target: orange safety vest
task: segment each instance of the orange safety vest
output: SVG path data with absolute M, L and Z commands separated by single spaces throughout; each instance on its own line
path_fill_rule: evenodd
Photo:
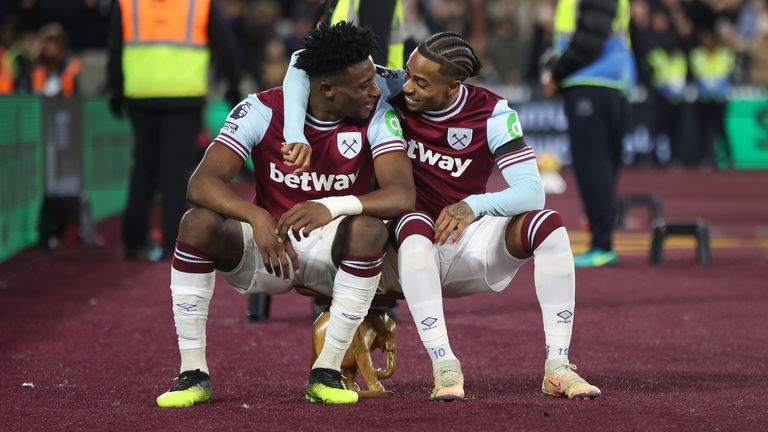
M 60 78 L 61 82 L 61 94 L 66 97 L 74 96 L 76 79 L 80 72 L 80 62 L 75 59 L 71 59 L 61 74 Z M 31 71 L 32 91 L 37 94 L 42 93 L 45 84 L 49 77 L 48 69 L 43 65 L 35 65 Z
M 11 59 L 7 54 L 4 49 L 0 48 L 0 94 L 12 94 L 14 90 L 14 84 L 12 72 L 10 63 Z
M 120 0 L 124 45 L 122 61 L 124 80 L 124 92 L 127 97 L 135 98 L 205 96 L 209 55 L 207 47 L 210 4 L 210 0 Z

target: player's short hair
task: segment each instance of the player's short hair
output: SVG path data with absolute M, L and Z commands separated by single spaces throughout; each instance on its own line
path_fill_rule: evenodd
M 451 32 L 442 32 L 434 35 L 418 45 L 417 49 L 420 54 L 430 60 L 440 64 L 440 73 L 446 75 L 452 76 L 461 81 L 479 74 L 482 64 L 471 45 L 461 35 Z
M 311 77 L 332 75 L 344 71 L 347 67 L 365 60 L 373 53 L 378 51 L 376 35 L 370 30 L 344 21 L 340 21 L 332 26 L 323 23 L 317 28 L 309 32 L 304 39 L 305 49 L 298 56 L 295 67 L 303 70 Z

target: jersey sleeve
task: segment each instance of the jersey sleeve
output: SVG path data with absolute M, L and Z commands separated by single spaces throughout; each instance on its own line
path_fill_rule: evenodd
M 302 49 L 293 53 L 289 62 L 289 66 L 283 81 L 284 109 L 284 120 L 283 135 L 286 143 L 302 143 L 309 145 L 308 141 L 304 134 L 304 122 L 306 117 L 310 88 L 309 78 L 305 71 L 294 66 Z
M 383 97 L 380 98 L 375 112 L 367 130 L 367 137 L 372 153 L 374 159 L 385 154 L 393 152 L 405 152 L 405 143 L 400 122 L 393 109 L 386 101 Z
M 508 217 L 529 211 L 543 209 L 545 202 L 544 190 L 535 160 L 528 160 L 524 162 L 508 166 L 501 171 L 509 187 L 499 192 L 491 192 L 469 196 L 464 199 L 476 216 L 487 215 Z
M 495 106 L 492 114 L 487 121 L 487 135 L 488 143 L 491 153 L 495 154 L 500 147 L 512 141 L 522 140 L 523 136 L 523 132 L 517 112 L 510 108 L 507 101 L 502 99 L 497 102 Z
M 263 138 L 269 126 L 272 116 L 272 110 L 261 102 L 255 94 L 251 94 L 230 112 L 218 134 L 213 141 L 226 147 L 245 161 L 252 150 Z
M 404 83 L 405 71 L 401 69 L 397 70 L 376 65 L 376 75 L 374 79 L 381 92 L 381 98 L 387 100 L 402 90 L 402 87 Z

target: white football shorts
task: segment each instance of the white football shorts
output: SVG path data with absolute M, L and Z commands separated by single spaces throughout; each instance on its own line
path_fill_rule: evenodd
M 485 216 L 469 225 L 457 242 L 451 245 L 449 241 L 435 248 L 435 260 L 439 269 L 444 297 L 459 297 L 482 292 L 498 292 L 504 290 L 510 283 L 519 269 L 527 260 L 517 258 L 509 254 L 505 242 L 506 227 L 512 218 L 504 217 Z M 388 292 L 402 292 L 397 274 L 397 253 L 391 247 L 387 252 L 379 291 Z
M 291 234 L 289 237 L 297 254 L 300 268 L 300 273 L 296 276 L 291 265 L 291 280 L 285 280 L 267 272 L 254 239 L 252 228 L 249 223 L 241 222 L 244 246 L 243 255 L 238 265 L 231 271 L 221 273 L 226 281 L 237 290 L 242 293 L 253 293 L 273 295 L 286 293 L 296 286 L 302 286 L 326 295 L 332 296 L 333 284 L 337 269 L 332 260 L 331 250 L 338 226 L 345 217 L 339 217 L 322 227 L 315 230 L 307 237 L 303 237 L 299 242 Z

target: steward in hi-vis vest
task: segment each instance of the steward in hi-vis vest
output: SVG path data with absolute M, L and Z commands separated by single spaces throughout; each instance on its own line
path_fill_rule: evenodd
M 235 92 L 240 78 L 240 69 L 237 63 L 233 43 L 216 8 L 212 6 L 211 0 L 183 0 L 171 1 L 149 0 L 118 0 L 113 15 L 110 35 L 108 77 L 110 91 L 113 97 L 113 110 L 123 97 L 129 106 L 202 106 L 207 92 L 209 62 L 211 50 L 215 51 L 220 64 L 218 70 L 225 75 L 230 94 Z M 239 94 L 230 99 L 239 101 Z
M 217 70 L 227 79 L 226 99 L 233 105 L 240 100 L 239 89 L 240 69 L 236 59 L 235 46 L 212 0 L 115 0 L 108 44 L 108 71 L 109 107 L 115 116 L 121 117 L 127 107 L 135 142 L 128 200 L 123 221 L 123 239 L 125 258 L 130 259 L 167 259 L 173 254 L 180 220 L 187 208 L 186 197 L 187 182 L 198 160 L 198 141 L 203 131 L 203 108 L 208 90 L 209 59 L 213 50 L 219 63 Z M 149 238 L 151 215 L 157 191 L 161 196 L 161 220 L 162 238 L 158 246 Z

